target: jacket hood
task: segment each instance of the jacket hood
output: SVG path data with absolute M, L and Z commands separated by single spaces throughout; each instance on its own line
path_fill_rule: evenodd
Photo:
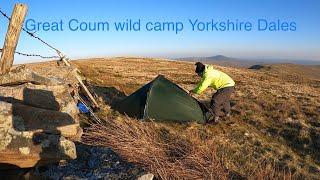
M 214 70 L 213 66 L 211 65 L 205 65 L 205 69 L 204 73 L 206 73 L 212 70 Z

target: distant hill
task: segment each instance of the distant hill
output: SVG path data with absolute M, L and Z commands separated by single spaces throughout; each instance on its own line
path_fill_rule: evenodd
M 234 60 L 238 60 L 240 59 L 228 57 L 223 55 L 215 55 L 217 56 L 206 57 L 203 59 L 214 60 L 221 61 Z
M 200 61 L 205 63 L 214 64 L 222 66 L 237 67 L 246 67 L 246 68 L 256 64 L 261 64 L 264 62 L 258 62 L 235 58 L 229 57 L 222 55 L 215 55 L 217 56 L 203 57 L 191 57 L 181 58 L 177 60 L 188 61 Z
M 295 60 L 275 59 L 250 59 L 238 58 L 230 57 L 222 55 L 215 55 L 217 56 L 201 57 L 186 57 L 177 59 L 177 60 L 188 61 L 199 61 L 207 63 L 214 64 L 222 66 L 237 67 L 243 67 L 248 68 L 254 65 L 271 64 L 276 64 L 280 63 L 281 64 L 285 63 L 289 63 L 305 65 L 319 65 L 320 67 L 320 61 L 306 60 Z

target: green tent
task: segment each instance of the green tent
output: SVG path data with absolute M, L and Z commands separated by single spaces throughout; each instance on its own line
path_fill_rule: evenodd
M 184 90 L 174 83 L 164 77 L 165 76 L 160 75 L 158 77 L 127 97 L 116 105 L 116 109 L 121 113 L 128 115 L 128 116 L 140 119 L 153 119 L 156 121 L 165 121 L 186 122 L 195 121 L 199 123 L 205 123 L 205 118 L 203 112 L 201 108 L 201 104 L 195 99 L 187 94 Z

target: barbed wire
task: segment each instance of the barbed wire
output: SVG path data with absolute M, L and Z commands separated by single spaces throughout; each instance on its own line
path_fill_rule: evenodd
M 48 59 L 61 58 L 58 56 L 44 56 L 37 54 L 29 54 L 21 52 L 15 51 L 15 55 L 16 54 L 29 57 L 39 57 L 43 59 Z M 3 51 L 0 47 L 0 52 L 2 52 Z
M 55 50 L 58 55 L 59 56 L 44 56 L 37 54 L 29 54 L 15 51 L 15 53 L 19 55 L 28 56 L 39 57 L 47 59 L 52 58 L 59 58 L 63 61 L 64 60 L 67 64 L 68 58 L 62 54 L 62 52 L 45 41 L 43 40 L 39 37 L 33 34 L 36 32 L 32 33 L 27 30 L 22 26 L 22 30 L 32 37 L 38 40 L 50 48 L 54 50 Z M 80 96 L 78 98 L 86 107 L 95 119 L 99 122 L 101 122 L 101 121 L 95 114 L 92 110 L 83 100 Z M 11 19 L 6 13 L 5 13 L 0 9 L 0 12 L 10 23 Z M 1 54 L 3 51 L 1 48 L 0 50 Z M 88 94 L 90 98 L 90 91 Z M 79 83 L 81 84 L 80 80 Z M 94 99 L 93 102 L 95 102 Z
M 44 41 L 44 40 L 30 32 L 23 27 L 22 26 L 22 30 L 32 37 L 38 40 L 50 48 L 56 51 L 56 53 L 60 56 L 44 56 L 37 54 L 29 54 L 18 52 L 14 52 L 20 55 L 29 56 L 34 56 L 44 58 L 52 58 L 61 57 L 62 52 L 48 43 Z M 0 9 L 0 13 L 9 21 L 12 19 L 4 12 Z

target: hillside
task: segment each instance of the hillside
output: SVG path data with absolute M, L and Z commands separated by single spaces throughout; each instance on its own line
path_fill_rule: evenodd
M 307 79 L 312 80 L 319 81 L 320 77 L 320 65 L 307 65 L 289 64 L 265 64 L 260 70 L 264 71 L 266 74 L 274 76 L 279 76 L 279 75 L 285 78 L 289 78 L 293 79 L 297 78 L 299 82 L 300 81 L 307 80 Z
M 137 120 L 130 119 L 133 125 L 138 125 L 145 127 L 161 128 L 182 138 L 191 139 L 194 133 L 200 135 L 204 143 L 209 141 L 216 143 L 216 153 L 218 157 L 223 159 L 222 164 L 227 170 L 233 172 L 239 176 L 256 179 L 267 173 L 271 178 L 267 167 L 263 168 L 264 163 L 273 165 L 273 169 L 290 171 L 293 177 L 320 179 L 320 169 L 320 87 L 319 68 L 315 66 L 314 71 L 301 71 L 299 67 L 285 64 L 274 66 L 269 70 L 254 70 L 216 66 L 216 68 L 227 73 L 236 80 L 236 92 L 232 97 L 232 118 L 221 121 L 218 125 L 179 124 L 158 123 L 155 127 L 147 122 L 135 123 Z M 193 63 L 177 61 L 170 61 L 159 59 L 137 58 L 118 58 L 107 59 L 100 58 L 72 61 L 82 72 L 88 78 L 88 82 L 93 86 L 100 99 L 103 108 L 98 114 L 101 119 L 112 119 L 119 122 L 126 117 L 115 112 L 109 106 L 112 101 L 129 94 L 153 79 L 160 73 L 183 88 L 190 91 L 200 79 L 194 73 L 194 67 Z M 55 74 L 54 62 L 31 64 L 25 65 L 42 74 L 51 75 Z M 115 143 L 113 149 L 128 161 L 145 166 L 138 158 L 130 154 Z M 208 101 L 214 91 L 209 90 L 197 98 L 203 101 Z M 141 147 L 150 143 L 142 142 Z M 156 174 L 162 172 L 152 172 Z
M 200 61 L 202 62 L 215 64 L 220 66 L 233 67 L 242 67 L 246 68 L 256 64 L 260 64 L 264 62 L 262 61 L 257 61 L 242 59 L 234 58 L 221 55 L 215 55 L 217 56 L 203 57 L 191 57 L 181 58 L 177 60 L 186 61 L 191 61 L 193 62 Z
M 261 59 L 256 59 L 238 58 L 230 57 L 222 55 L 215 55 L 217 56 L 201 57 L 192 57 L 180 58 L 177 60 L 188 61 L 199 61 L 207 63 L 211 63 L 222 66 L 231 67 L 242 67 L 247 68 L 254 65 L 261 64 L 259 65 L 276 64 L 296 64 L 296 66 L 306 66 L 304 67 L 311 66 L 319 66 L 320 62 L 319 61 L 311 60 L 300 60 L 280 59 L 267 59 L 269 58 Z

